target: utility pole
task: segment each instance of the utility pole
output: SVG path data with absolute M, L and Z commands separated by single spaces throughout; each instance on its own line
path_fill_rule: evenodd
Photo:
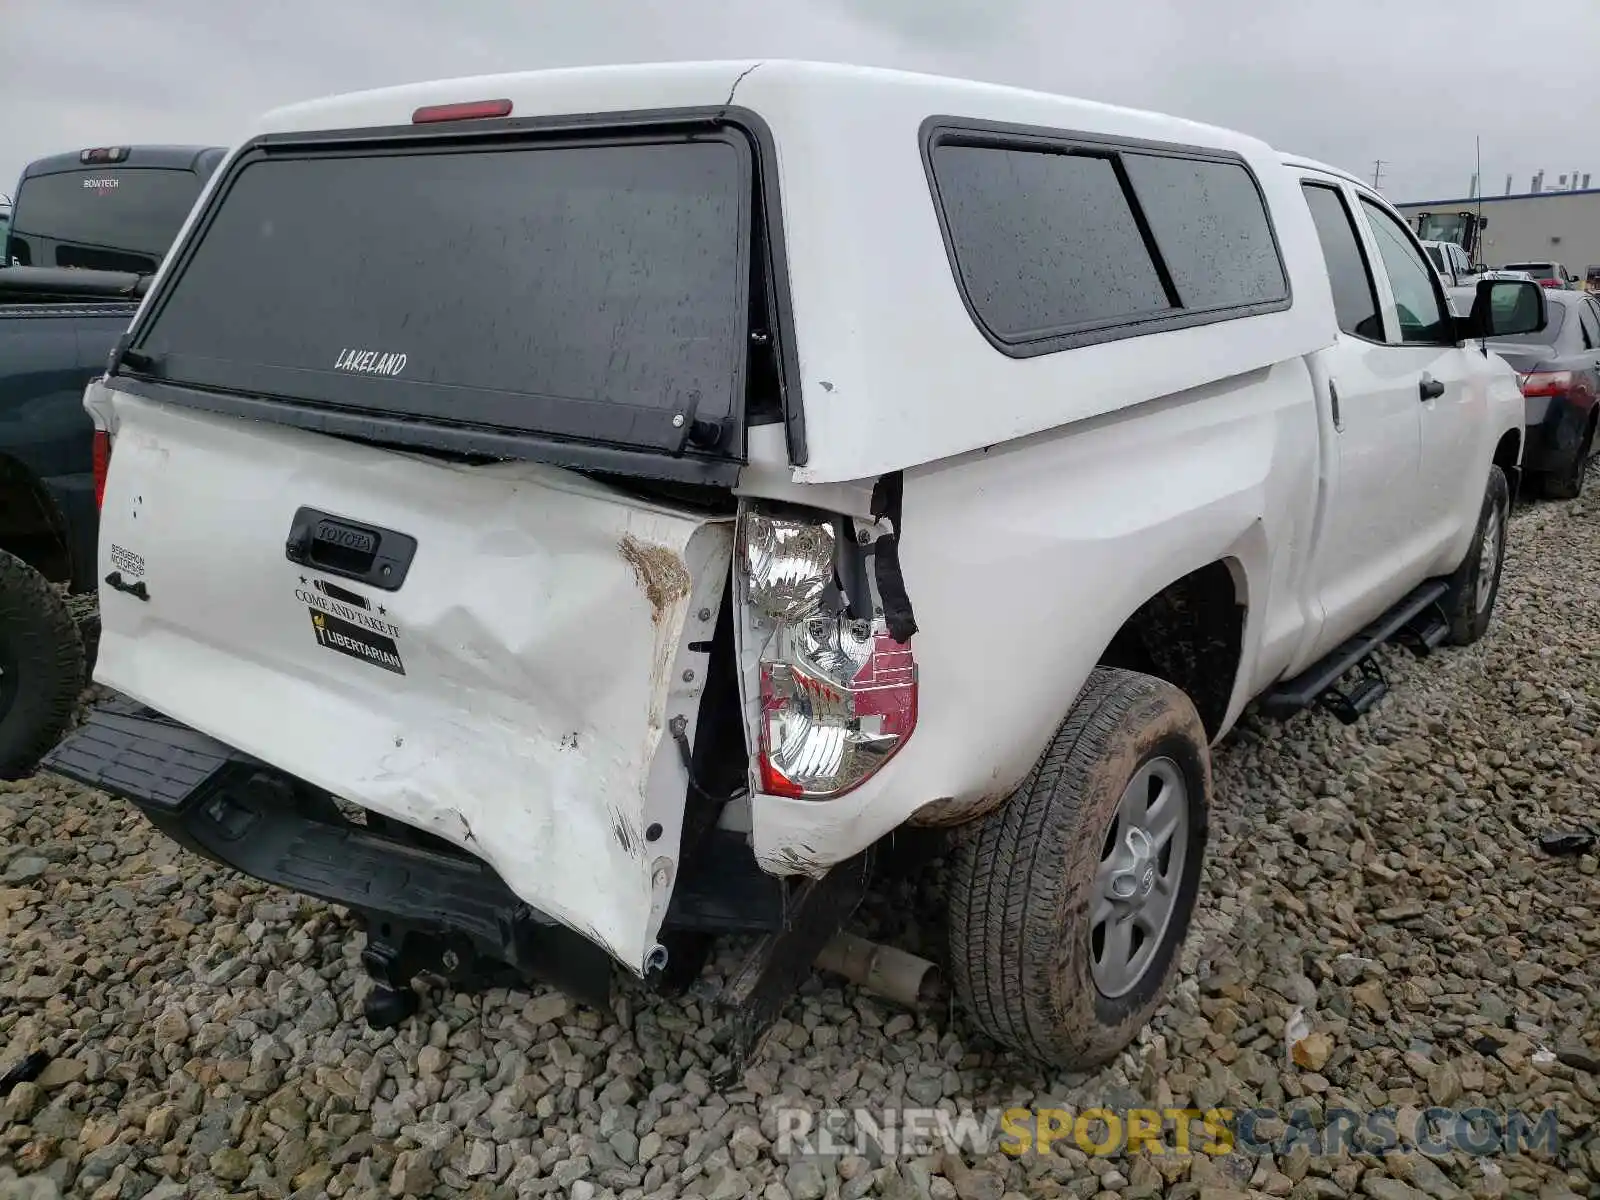
M 1482 178 L 1481 159 L 1481 135 L 1475 135 L 1475 164 L 1476 170 L 1474 177 L 1476 188 L 1477 209 L 1473 233 L 1473 244 L 1469 251 L 1470 258 L 1480 266 L 1485 265 L 1482 247 L 1483 236 L 1482 231 L 1486 224 L 1483 214 L 1483 199 L 1481 183 Z
M 1374 162 L 1373 185 L 1374 190 L 1379 190 L 1379 184 L 1381 173 L 1381 169 L 1384 164 L 1384 160 L 1378 159 Z

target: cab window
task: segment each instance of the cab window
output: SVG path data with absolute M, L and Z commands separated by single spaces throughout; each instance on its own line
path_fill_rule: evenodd
M 1436 278 L 1402 224 L 1378 205 L 1363 197 L 1361 203 L 1378 248 L 1382 267 L 1390 281 L 1399 325 L 1399 341 L 1405 344 L 1454 344 L 1453 322 L 1442 303 Z

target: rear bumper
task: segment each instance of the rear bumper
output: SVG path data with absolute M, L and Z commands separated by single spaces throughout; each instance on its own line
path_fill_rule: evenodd
M 261 880 L 347 907 L 386 932 L 393 925 L 463 948 L 456 958 L 503 964 L 525 978 L 544 981 L 585 1003 L 604 1007 L 609 996 L 612 958 L 602 947 L 523 903 L 486 862 L 441 841 L 383 824 L 376 828 L 351 822 L 325 792 L 127 699 L 117 699 L 97 709 L 46 757 L 44 768 L 130 802 L 164 833 L 190 850 Z M 785 925 L 785 895 L 780 881 L 757 871 L 746 847 L 750 870 L 740 871 L 737 857 L 712 853 L 719 862 L 698 881 L 681 878 L 665 925 L 687 932 L 764 932 Z

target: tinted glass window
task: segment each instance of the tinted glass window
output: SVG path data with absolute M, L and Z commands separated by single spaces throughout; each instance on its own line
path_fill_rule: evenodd
M 1314 220 L 1328 270 L 1339 327 L 1345 332 L 1375 341 L 1383 341 L 1383 332 L 1374 285 L 1349 213 L 1338 191 L 1328 186 L 1303 185 L 1303 191 Z
M 1554 279 L 1558 277 L 1553 264 L 1547 263 L 1512 263 L 1505 266 L 1505 270 L 1526 271 L 1536 279 Z
M 1434 245 L 1427 245 L 1424 248 L 1430 259 L 1435 267 L 1442 271 L 1447 269 L 1446 263 L 1443 260 L 1439 247 Z
M 1436 290 L 1436 279 L 1415 246 L 1409 239 L 1403 226 L 1380 207 L 1363 198 L 1362 203 L 1393 292 L 1400 328 L 1401 340 L 1406 343 L 1441 344 L 1452 340 L 1453 329 Z
M 748 179 L 739 150 L 729 141 L 617 146 L 519 146 L 466 152 L 256 159 L 230 182 L 215 215 L 141 341 L 168 380 L 251 389 L 330 403 L 657 447 L 674 414 L 696 405 L 699 418 L 728 418 L 743 358 L 748 271 L 742 247 Z
M 1422 240 L 1462 244 L 1467 230 L 1468 217 L 1458 214 L 1431 214 L 1424 218 L 1418 217 L 1417 236 Z
M 58 173 L 25 178 L 18 192 L 9 240 L 9 253 L 25 265 L 78 267 L 152 272 L 166 253 L 199 195 L 203 180 L 192 171 L 148 168 L 110 168 Z
M 1289 293 L 1261 197 L 1249 173 L 1239 164 L 1128 153 L 1122 159 L 1157 246 L 1186 310 L 1241 306 L 1284 299 Z
M 1172 308 L 1109 157 L 950 145 L 937 147 L 934 157 L 939 192 L 954 251 L 971 303 L 991 332 L 1002 340 L 1019 342 L 1096 324 L 1166 314 Z

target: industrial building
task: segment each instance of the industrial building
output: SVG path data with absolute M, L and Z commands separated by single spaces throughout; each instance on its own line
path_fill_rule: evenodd
M 1558 261 L 1581 280 L 1590 266 L 1600 266 L 1600 188 L 1590 187 L 1590 174 L 1560 175 L 1556 186 L 1546 188 L 1543 171 L 1533 177 L 1531 191 L 1510 195 L 1511 179 L 1507 177 L 1505 194 L 1396 204 L 1397 209 L 1424 238 L 1459 242 L 1476 261 L 1493 267 L 1517 261 Z M 1482 220 L 1474 240 L 1471 225 L 1480 212 Z

